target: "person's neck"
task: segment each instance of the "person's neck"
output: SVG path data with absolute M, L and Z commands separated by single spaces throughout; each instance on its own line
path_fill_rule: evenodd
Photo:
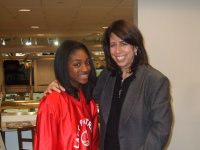
M 122 70 L 122 81 L 123 81 L 131 75 L 133 73 L 129 70 L 131 69 L 125 69 L 127 70 Z

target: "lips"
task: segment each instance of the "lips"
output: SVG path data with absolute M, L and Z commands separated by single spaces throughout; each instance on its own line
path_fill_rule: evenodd
M 126 56 L 125 58 L 125 55 L 121 56 L 115 56 L 116 61 L 120 62 L 125 60 Z
M 87 79 L 88 79 L 89 74 L 82 74 L 78 76 L 80 77 L 79 78 L 84 80 Z

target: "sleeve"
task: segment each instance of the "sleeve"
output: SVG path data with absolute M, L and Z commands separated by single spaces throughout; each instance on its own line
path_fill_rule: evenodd
M 98 150 L 99 148 L 99 133 L 98 118 L 98 113 L 96 108 L 95 111 L 93 121 L 93 129 L 92 133 L 93 131 L 92 140 L 92 150 Z M 95 103 L 94 105 L 96 105 Z
M 50 97 L 46 96 L 48 97 L 42 99 L 38 111 L 36 123 L 36 128 L 34 142 L 34 150 L 55 150 L 57 145 L 57 134 L 58 122 L 55 116 L 55 113 L 53 113 L 53 110 L 50 104 L 47 103 L 48 100 L 52 101 Z
M 149 100 L 151 108 L 151 118 L 153 122 L 153 123 L 145 141 L 145 142 L 141 150 L 163 150 L 165 147 L 168 141 L 170 135 L 172 123 L 172 111 L 170 102 L 171 100 L 170 92 L 169 87 L 169 82 L 167 78 L 163 77 L 158 80 L 159 81 L 153 80 L 152 79 L 150 84 L 149 82 L 150 87 L 147 89 L 150 91 L 148 95 L 149 98 L 146 98 Z

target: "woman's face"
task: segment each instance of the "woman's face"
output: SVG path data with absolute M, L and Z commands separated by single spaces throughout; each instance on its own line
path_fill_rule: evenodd
M 79 88 L 81 84 L 86 84 L 88 81 L 89 74 L 91 69 L 90 61 L 89 57 L 85 51 L 81 49 L 78 49 L 76 50 L 70 54 L 69 60 L 67 65 L 71 82 L 71 83 L 74 87 Z
M 110 38 L 110 50 L 111 56 L 113 59 L 121 69 L 122 71 L 126 71 L 129 70 L 130 67 L 134 59 L 134 50 L 135 48 L 131 45 L 127 43 L 121 39 L 113 33 L 111 33 Z

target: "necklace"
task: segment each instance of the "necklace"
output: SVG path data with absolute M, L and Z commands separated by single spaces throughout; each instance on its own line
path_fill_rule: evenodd
M 122 86 L 124 79 L 121 79 L 120 90 L 119 88 L 118 96 L 119 100 L 121 98 L 122 90 Z
M 125 72 L 125 73 L 123 76 L 122 74 L 120 86 L 118 94 L 118 98 L 120 99 L 124 89 L 123 88 L 123 84 L 126 79 L 133 74 L 131 73 Z

